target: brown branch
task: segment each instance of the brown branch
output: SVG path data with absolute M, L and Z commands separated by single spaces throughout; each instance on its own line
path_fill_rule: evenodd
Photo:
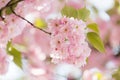
M 13 3 L 9 2 L 7 5 L 7 7 L 10 7 L 22 1 L 25 1 L 23 0 L 19 0 Z M 12 1 L 13 0 L 11 0 L 11 1 Z
M 3 21 L 4 19 L 4 17 L 2 15 L 2 11 L 0 9 L 0 16 Z
M 0 9 L 0 16 L 2 20 L 4 20 L 4 17 L 2 16 L 2 12 L 6 8 L 14 5 L 17 4 L 17 3 L 25 0 L 19 0 L 13 3 L 11 3 L 13 1 L 11 0 L 5 6 Z M 10 3 L 11 3 L 11 4 Z
M 19 15 L 14 11 L 13 6 L 19 2 L 23 1 L 25 0 L 19 0 L 15 2 L 12 3 L 12 0 L 10 0 L 5 6 L 0 9 L 0 16 L 3 21 L 4 19 L 3 15 L 2 17 L 2 12 L 5 8 L 10 7 L 11 10 L 13 14 L 22 19 L 28 23 L 35 28 L 36 28 L 50 35 L 51 35 L 51 33 L 39 28 L 29 21 L 23 17 Z
M 8 2 L 5 6 L 0 9 L 0 16 L 3 21 L 4 19 L 3 15 L 2 17 L 2 12 L 8 5 L 12 0 Z
M 35 28 L 36 28 L 50 35 L 51 35 L 51 33 L 39 28 L 29 21 L 23 17 L 19 15 L 14 11 L 12 7 L 10 7 L 11 10 L 13 14 L 22 19 L 28 23 Z

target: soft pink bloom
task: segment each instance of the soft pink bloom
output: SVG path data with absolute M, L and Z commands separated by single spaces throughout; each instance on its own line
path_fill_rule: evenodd
M 35 28 L 33 28 L 33 27 L 28 25 L 23 31 L 21 35 L 18 36 L 13 39 L 13 43 L 17 44 L 21 44 L 26 47 L 27 51 L 27 52 L 24 53 L 30 53 L 27 55 L 31 55 L 30 52 L 33 51 L 33 52 L 36 51 L 36 48 L 41 50 L 39 51 L 43 53 L 46 55 L 47 53 L 47 56 L 50 52 L 51 51 L 50 46 L 50 35 L 47 34 L 43 32 L 42 31 Z M 32 44 L 34 45 L 31 45 Z
M 54 68 L 54 65 L 47 63 L 48 62 L 38 60 L 36 63 L 37 64 L 34 64 L 31 62 L 28 63 L 26 67 L 25 72 L 26 72 L 28 76 L 26 76 L 30 79 L 28 80 L 40 80 L 38 79 L 42 80 L 40 79 L 45 80 L 53 80 L 53 69 L 51 68 Z M 33 56 L 35 58 L 32 54 L 31 58 Z M 36 58 L 37 58 L 37 57 L 36 56 Z
M 86 65 L 83 67 L 81 68 L 84 70 L 96 67 L 97 68 L 99 68 L 101 70 L 107 70 L 108 66 L 109 68 L 114 67 L 118 67 L 120 64 L 119 60 L 120 62 L 120 57 L 116 58 L 114 55 L 114 53 L 111 47 L 105 47 L 106 52 L 102 54 L 100 52 L 93 50 L 91 53 L 91 54 L 88 59 L 87 65 Z M 108 65 L 109 61 L 110 62 L 114 63 L 109 66 Z
M 101 70 L 97 68 L 92 68 L 88 70 L 85 70 L 83 74 L 82 80 L 112 80 L 112 76 L 111 76 L 110 72 L 106 72 Z
M 111 27 L 109 23 L 109 21 L 102 20 L 101 18 L 96 18 L 96 23 L 98 24 L 99 32 L 100 30 L 100 35 L 103 41 L 107 40 L 106 39 L 109 35 Z
M 120 16 L 116 14 L 117 15 L 114 15 L 110 16 L 110 21 L 105 21 L 99 18 L 96 19 L 96 21 L 99 27 L 100 31 L 100 35 L 102 39 L 106 42 L 110 44 L 110 46 L 114 48 L 115 47 L 119 46 L 120 44 L 120 37 L 118 37 L 120 33 L 120 26 L 119 28 L 120 24 L 120 19 L 119 21 Z
M 0 9 L 6 5 L 10 0 L 0 0 Z
M 0 22 L 0 48 L 4 48 L 3 47 L 5 48 L 8 40 L 9 40 L 8 35 L 8 28 L 6 26 L 5 22 L 1 21 Z
M 8 36 L 10 39 L 15 37 L 21 34 L 26 25 L 26 22 L 15 15 L 13 14 L 10 15 L 5 17 L 6 26 L 8 29 L 8 35 L 10 36 Z
M 112 47 L 118 47 L 120 44 L 120 37 L 118 37 L 120 34 L 120 28 L 118 27 L 114 28 L 113 27 L 111 33 L 110 38 L 110 43 Z
M 112 47 L 118 47 L 120 44 L 120 37 L 118 37 L 120 34 L 120 26 L 119 28 L 120 24 L 120 15 L 119 15 L 115 14 L 117 15 L 112 15 L 111 18 L 110 24 L 111 28 L 110 39 L 110 43 Z
M 43 18 L 44 19 L 45 19 L 51 15 L 52 14 L 56 13 L 62 8 L 61 3 L 59 0 L 33 0 L 35 1 L 31 0 L 25 0 L 19 3 L 18 4 L 15 10 L 17 14 L 21 15 L 21 16 L 25 17 L 29 15 L 33 15 L 29 17 L 31 17 L 35 15 L 30 13 L 34 13 L 33 12 L 38 14 L 40 14 L 36 16 Z M 53 5 L 54 4 L 56 5 Z
M 30 64 L 39 65 L 38 62 L 40 62 L 45 61 L 47 56 L 46 55 L 46 54 L 42 52 L 40 47 L 36 45 L 34 45 L 30 46 L 30 47 L 28 51 L 29 51 L 26 56 L 28 60 L 30 63 Z
M 85 0 L 67 0 L 67 5 L 71 6 L 77 9 L 85 7 Z
M 33 2 L 29 2 L 29 0 L 26 0 L 18 3 L 18 5 L 16 6 L 15 11 L 18 14 L 22 16 L 25 17 L 28 14 L 35 11 L 34 9 L 34 1 Z M 28 1 L 26 2 L 26 1 Z M 21 7 L 22 6 L 22 7 Z
M 52 69 L 51 65 L 45 65 L 44 63 L 40 63 L 39 61 L 39 65 L 41 66 L 37 66 L 31 65 L 28 67 L 28 72 L 29 76 L 28 76 L 30 80 L 40 80 L 38 79 L 43 80 L 53 80 L 53 75 L 52 71 L 51 67 Z M 49 67 L 48 68 L 48 66 L 49 66 Z
M 68 18 L 64 17 L 60 19 L 57 19 L 53 20 L 51 24 L 50 25 L 51 30 L 52 34 L 51 39 L 52 37 L 51 41 L 51 45 L 52 51 L 51 57 L 54 59 L 52 61 L 56 63 L 61 62 L 66 62 L 68 63 L 77 65 L 78 64 L 79 66 L 83 66 L 86 62 L 86 58 L 90 55 L 90 51 L 91 51 L 89 47 L 88 46 L 87 42 L 85 41 L 86 37 L 85 29 L 86 25 L 82 20 L 78 20 L 73 18 Z
M 13 44 L 23 45 L 24 46 L 26 50 L 24 51 L 22 51 L 22 55 L 25 59 L 26 58 L 28 63 L 24 65 L 27 66 L 27 69 L 25 69 L 25 72 L 28 74 L 29 80 L 35 80 L 39 79 L 46 80 L 54 80 L 50 78 L 54 78 L 52 76 L 52 74 L 50 70 L 50 65 L 47 65 L 47 63 L 51 62 L 49 61 L 47 62 L 46 58 L 49 56 L 50 50 L 50 35 L 47 34 L 37 29 L 32 27 L 32 26 L 29 25 L 24 29 L 22 34 L 18 36 L 13 39 Z
M 8 58 L 4 49 L 0 48 L 0 74 L 5 74 L 7 72 L 9 63 L 8 60 Z
M 24 21 L 13 14 L 12 14 L 8 16 L 6 16 L 4 21 L 0 21 L 0 47 L 4 47 L 5 48 L 8 41 L 13 38 L 21 34 L 23 30 L 26 25 L 26 21 L 25 23 Z

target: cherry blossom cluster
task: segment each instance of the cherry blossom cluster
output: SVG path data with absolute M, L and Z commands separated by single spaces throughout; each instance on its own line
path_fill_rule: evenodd
M 0 21 L 0 52 L 1 58 L 0 59 L 3 64 L 7 64 L 5 65 L 3 65 L 1 64 L 0 72 L 1 70 L 3 74 L 3 70 L 4 71 L 8 68 L 6 68 L 8 65 L 10 59 L 9 58 L 6 53 L 6 46 L 9 40 L 11 40 L 11 39 L 16 37 L 16 36 L 20 35 L 25 26 L 25 24 L 23 20 L 14 15 L 9 15 L 11 16 L 5 16 L 7 17 L 3 20 L 5 21 Z M 4 66 L 5 70 L 3 68 Z
M 0 3 L 0 63 L 1 61 L 0 66 L 0 73 L 2 74 L 6 72 L 8 67 L 9 61 L 9 56 L 7 54 L 6 49 L 8 41 L 12 39 L 16 39 L 17 41 L 16 37 L 23 33 L 24 28 L 28 26 L 31 27 L 31 26 L 35 27 L 34 24 L 35 19 L 38 18 L 42 18 L 47 19 L 47 15 L 48 16 L 51 14 L 49 13 L 57 12 L 59 8 L 58 9 L 58 5 L 60 8 L 60 2 L 57 0 L 40 0 L 42 1 L 36 0 L 21 0 L 17 1 L 14 3 L 9 3 L 12 1 L 8 0 L 1 0 Z M 12 13 L 8 14 L 6 14 L 7 7 L 8 9 L 9 7 L 11 12 L 12 10 Z M 18 2 L 18 3 L 14 10 L 12 4 L 14 5 L 16 3 Z M 55 1 L 56 5 L 52 5 L 52 3 L 54 3 Z M 28 35 L 24 35 L 27 37 L 28 37 Z M 38 39 L 40 40 L 39 37 Z M 35 46 L 34 49 L 36 48 Z M 31 54 L 27 55 L 28 56 Z M 34 42 L 33 40 L 32 42 Z
M 85 5 L 85 1 L 83 0 L 18 0 L 18 3 L 16 3 L 16 7 L 13 7 L 14 3 L 9 3 L 12 1 L 10 0 L 1 0 L 0 3 L 0 74 L 3 74 L 7 72 L 10 59 L 10 55 L 8 55 L 6 49 L 8 41 L 12 40 L 11 41 L 15 48 L 19 50 L 23 59 L 27 60 L 27 62 L 25 65 L 27 65 L 27 69 L 25 70 L 29 75 L 30 79 L 35 80 L 41 79 L 44 80 L 53 80 L 53 73 L 51 67 L 54 68 L 55 64 L 50 63 L 52 62 L 57 64 L 62 63 L 66 63 L 75 65 L 79 67 L 80 67 L 84 66 L 87 62 L 87 60 L 91 52 L 91 50 L 86 39 L 87 30 L 86 27 L 87 23 L 82 20 L 79 20 L 72 17 L 68 17 L 62 16 L 60 12 L 63 7 L 67 5 L 74 7 L 75 9 L 79 9 L 84 7 Z M 47 24 L 47 28 L 43 29 L 39 28 L 38 27 L 34 25 L 36 19 L 40 19 L 44 20 Z M 7 8 L 9 8 L 11 12 L 10 15 L 6 13 Z M 21 44 L 22 46 L 25 49 L 21 49 Z M 24 64 L 23 67 L 24 68 Z
M 89 56 L 91 51 L 89 47 L 87 42 L 86 41 L 86 26 L 85 22 L 81 21 L 83 20 L 79 20 L 72 18 L 68 18 L 64 17 L 62 18 L 53 20 L 51 24 L 51 31 L 52 33 L 51 40 L 50 44 L 51 43 L 52 52 L 51 57 L 53 58 L 52 61 L 56 63 L 61 62 L 66 62 L 72 64 L 73 64 L 80 66 L 84 66 L 82 65 L 86 64 L 86 60 L 88 56 Z

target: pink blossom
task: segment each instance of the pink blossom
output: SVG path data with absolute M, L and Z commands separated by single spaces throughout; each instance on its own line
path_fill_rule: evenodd
M 54 80 L 50 78 L 54 78 L 52 76 L 51 70 L 53 69 L 50 69 L 50 65 L 47 65 L 47 63 L 46 59 L 48 56 L 50 52 L 50 43 L 49 45 L 50 40 L 50 36 L 47 34 L 41 31 L 36 29 L 29 25 L 26 25 L 28 26 L 24 29 L 22 34 L 14 38 L 13 41 L 14 44 L 22 45 L 27 49 L 24 51 L 22 51 L 22 56 L 26 58 L 28 63 L 24 65 L 27 66 L 27 69 L 25 69 L 26 74 L 27 73 L 30 80 L 35 80 L 39 79 L 48 80 Z
M 96 22 L 98 25 L 100 31 L 100 35 L 103 41 L 104 40 L 105 42 L 106 38 L 110 35 L 109 34 L 111 27 L 109 23 L 109 21 L 102 20 L 101 18 L 97 18 L 96 21 Z
M 28 72 L 29 76 L 28 76 L 30 80 L 37 80 L 41 79 L 44 80 L 53 80 L 53 74 L 51 68 L 53 66 L 49 65 L 45 65 L 44 63 L 40 63 L 39 61 L 39 64 L 42 64 L 38 67 L 39 66 L 30 65 L 28 68 Z M 49 67 L 48 68 L 48 66 L 49 66 Z
M 52 34 L 51 39 L 52 37 L 51 41 L 51 45 L 52 51 L 51 57 L 53 58 L 52 61 L 56 63 L 61 62 L 66 62 L 68 63 L 77 65 L 78 64 L 79 66 L 83 66 L 86 62 L 86 58 L 90 55 L 90 51 L 91 51 L 89 47 L 88 46 L 87 42 L 85 41 L 86 37 L 85 29 L 86 25 L 82 20 L 72 19 L 74 18 L 69 18 L 63 17 L 65 18 L 57 19 L 52 21 L 52 25 L 51 23 L 50 26 Z
M 25 46 L 27 48 L 27 52 L 28 54 L 30 50 L 30 52 L 33 51 L 33 52 L 36 51 L 36 47 L 38 49 L 39 47 L 40 51 L 40 52 L 44 53 L 46 55 L 47 53 L 47 56 L 50 52 L 51 51 L 50 46 L 50 35 L 47 34 L 37 29 L 32 27 L 33 26 L 28 25 L 23 31 L 21 35 L 18 36 L 13 39 L 13 43 L 17 44 L 21 44 Z M 29 53 L 28 55 L 30 55 Z M 34 45 L 31 45 L 32 44 Z
M 27 51 L 29 51 L 26 56 L 27 56 L 28 60 L 29 62 L 30 60 L 30 64 L 39 65 L 38 62 L 41 62 L 46 60 L 46 54 L 42 52 L 40 47 L 36 45 L 31 45 L 33 46 L 30 46 L 29 50 Z
M 7 59 L 8 59 L 8 58 L 4 49 L 0 48 L 0 74 L 5 74 L 7 72 L 9 63 Z
M 47 34 L 41 31 L 36 29 L 29 25 L 23 30 L 23 31 L 21 35 L 18 36 L 13 39 L 13 43 L 16 44 L 24 46 L 24 49 L 26 50 L 21 50 L 20 48 L 21 53 L 22 51 L 22 56 L 27 59 L 28 63 L 29 64 L 24 64 L 28 66 L 27 72 L 29 72 L 26 74 L 33 75 L 29 77 L 32 78 L 29 80 L 36 80 L 38 77 L 38 79 L 40 78 L 44 80 L 45 77 L 47 80 L 47 76 L 46 78 L 45 75 L 49 75 L 50 74 L 46 73 L 43 75 L 41 75 L 41 74 L 36 76 L 36 73 L 38 73 L 33 71 L 36 70 L 35 71 L 37 70 L 40 71 L 38 70 L 42 71 L 40 70 L 44 71 L 44 67 L 46 67 L 48 66 L 45 66 L 47 62 L 47 60 L 46 60 L 49 55 L 50 51 L 51 51 L 50 48 L 50 36 Z M 34 72 L 31 73 L 31 70 Z M 44 66 L 43 68 L 42 66 L 43 64 Z M 19 51 L 19 46 L 18 49 Z
M 26 22 L 15 15 L 13 14 L 10 15 L 5 17 L 6 27 L 8 28 L 8 32 L 9 36 L 8 36 L 10 39 L 15 37 L 21 34 L 23 30 L 26 25 Z
M 4 21 L 0 21 L 0 44 L 1 48 L 3 45 L 4 47 L 5 48 L 8 41 L 13 38 L 21 34 L 23 30 L 26 25 L 26 23 L 24 21 L 13 14 L 12 15 L 6 16 Z
M 110 41 L 111 46 L 114 47 L 118 47 L 120 44 L 120 37 L 118 37 L 120 33 L 120 26 L 119 28 L 120 24 L 120 16 L 116 14 L 117 15 L 112 15 L 111 18 L 110 24 L 111 28 Z
M 35 15 L 30 13 L 34 13 L 33 12 L 38 14 L 40 14 L 36 16 L 39 17 L 40 17 L 44 19 L 48 19 L 46 18 L 48 17 L 52 14 L 56 13 L 60 10 L 62 6 L 60 1 L 58 0 L 48 0 L 50 1 L 46 0 L 33 0 L 35 1 L 31 0 L 25 0 L 19 3 L 18 4 L 15 10 L 16 13 L 24 17 L 28 16 L 29 15 L 33 15 L 29 17 L 31 17 Z M 53 5 L 54 4 L 56 5 Z
M 107 46 L 105 47 L 106 51 L 104 54 L 101 54 L 100 52 L 93 50 L 91 53 L 91 54 L 88 59 L 87 65 L 86 65 L 83 67 L 81 68 L 84 70 L 96 67 L 97 68 L 98 68 L 103 71 L 105 70 L 109 71 L 108 68 L 112 68 L 113 70 L 114 67 L 118 67 L 120 64 L 119 60 L 120 62 L 120 58 L 118 57 L 117 59 L 113 54 L 115 53 L 111 50 L 113 49 L 109 46 L 110 47 Z M 112 62 L 111 66 L 110 64 L 109 66 L 109 61 L 111 63 Z
M 8 35 L 8 27 L 7 29 L 6 25 L 4 21 L 0 21 L 0 48 L 4 48 L 3 47 L 5 48 L 6 45 L 8 40 L 9 40 Z
M 10 0 L 0 0 L 0 9 L 6 5 Z
M 92 68 L 88 70 L 86 70 L 84 71 L 82 80 L 112 80 L 112 77 L 110 73 L 108 72 L 102 71 L 97 68 Z
M 113 27 L 111 33 L 110 38 L 110 43 L 112 47 L 118 47 L 120 44 L 120 37 L 118 37 L 120 33 L 120 28 L 118 27 L 114 28 Z

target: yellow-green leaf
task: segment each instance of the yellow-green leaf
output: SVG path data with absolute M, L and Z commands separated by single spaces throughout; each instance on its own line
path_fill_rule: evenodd
M 11 6 L 13 9 L 14 10 L 19 2 L 21 1 L 19 0 L 11 0 L 9 4 L 7 5 L 11 5 Z M 6 7 L 5 9 L 5 13 L 8 15 L 12 14 L 12 11 L 10 7 Z M 12 6 L 12 4 L 13 4 L 13 5 Z
M 120 80 L 120 68 L 119 66 L 118 70 L 113 73 L 112 77 L 116 80 Z
M 73 17 L 78 19 L 82 19 L 82 20 L 86 21 L 86 20 L 89 16 L 90 15 L 90 11 L 87 9 L 86 8 L 76 9 L 73 7 L 69 6 L 65 6 L 61 11 L 62 15 L 64 15 L 68 17 Z
M 92 24 L 88 24 L 87 27 L 88 28 L 99 34 L 99 32 L 98 25 L 95 23 L 90 23 Z
M 5 8 L 5 12 L 8 16 L 9 15 L 12 13 L 12 9 L 11 11 L 10 7 L 6 7 L 8 8 Z
M 105 52 L 104 44 L 103 43 L 101 39 L 97 33 L 93 32 L 88 32 L 87 34 L 87 38 L 90 44 L 99 51 L 103 53 L 104 52 Z
M 61 12 L 63 16 L 64 15 L 68 17 L 72 17 L 77 18 L 78 17 L 77 14 L 78 16 L 77 10 L 70 6 L 65 6 L 62 10 Z
M 98 72 L 96 72 L 95 75 L 96 76 L 98 80 L 102 80 L 103 76 L 102 73 Z
M 43 29 L 47 27 L 47 22 L 46 24 L 45 20 L 38 18 L 36 19 L 35 20 L 34 25 L 38 28 Z
M 19 51 L 12 46 L 11 42 L 8 42 L 7 47 L 7 52 L 8 54 L 13 56 L 13 60 L 16 65 L 21 68 L 22 68 L 21 53 Z
M 81 20 L 86 21 L 90 14 L 90 11 L 88 9 L 84 8 L 80 9 L 78 11 L 78 19 L 83 19 Z

